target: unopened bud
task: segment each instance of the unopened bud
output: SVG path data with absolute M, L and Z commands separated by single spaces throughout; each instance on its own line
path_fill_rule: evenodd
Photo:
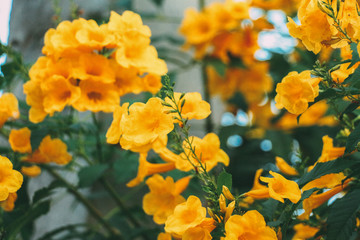
M 219 204 L 220 210 L 222 213 L 226 212 L 227 208 L 226 207 L 226 200 L 224 195 L 222 193 L 219 198 Z
M 224 222 L 227 222 L 228 218 L 229 219 L 233 212 L 235 208 L 235 201 L 232 201 L 228 206 L 226 210 Z
M 233 195 L 231 193 L 229 189 L 224 185 L 222 187 L 222 192 L 223 194 L 226 198 L 227 199 L 231 201 L 233 201 L 235 199 Z

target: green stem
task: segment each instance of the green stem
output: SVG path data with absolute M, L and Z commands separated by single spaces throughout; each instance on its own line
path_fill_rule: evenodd
M 100 136 L 100 126 L 98 121 L 97 121 L 95 113 L 92 112 L 92 117 L 93 121 L 96 126 L 97 129 L 96 134 L 96 145 L 98 157 L 98 162 L 103 162 L 102 150 L 102 146 Z
M 114 200 L 118 206 L 121 210 L 126 216 L 133 225 L 134 227 L 139 228 L 141 227 L 141 224 L 137 221 L 125 205 L 116 191 L 107 180 L 103 177 L 99 179 L 101 183 Z M 149 240 L 151 239 L 144 233 L 142 235 L 144 239 Z
M 91 215 L 108 231 L 110 235 L 115 236 L 120 240 L 123 239 L 119 232 L 115 229 L 102 217 L 100 212 L 81 194 L 78 192 L 76 188 L 66 181 L 66 180 L 50 167 L 46 165 L 42 165 L 42 168 L 46 170 L 56 179 L 60 181 L 65 185 L 69 192 L 73 194 L 76 198 L 79 201 L 86 207 Z
M 206 64 L 203 64 L 202 67 L 201 72 L 202 70 L 202 79 L 204 91 L 204 100 L 210 104 L 210 92 L 208 86 L 208 77 L 206 71 Z M 214 128 L 211 115 L 206 118 L 205 129 L 207 133 L 213 132 Z
M 199 0 L 199 9 L 202 10 L 205 6 L 205 0 Z

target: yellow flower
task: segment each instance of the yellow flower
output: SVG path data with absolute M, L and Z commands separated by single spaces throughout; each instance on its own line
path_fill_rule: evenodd
M 8 158 L 1 156 L 0 157 L 0 177 L 1 175 L 0 182 L 0 201 L 4 201 L 8 198 L 10 193 L 15 193 L 21 186 L 23 182 L 23 177 L 19 171 L 13 170 L 13 166 L 11 162 Z
M 338 185 L 342 184 L 342 180 L 343 180 L 347 177 L 342 173 L 333 173 L 331 174 L 327 174 L 307 183 L 302 189 L 304 191 L 314 188 L 333 188 Z
M 109 30 L 113 32 L 118 39 L 117 49 L 113 55 L 119 65 L 125 68 L 135 67 L 143 73 L 151 73 L 159 75 L 164 75 L 167 71 L 167 67 L 165 62 L 158 58 L 157 52 L 154 47 L 149 45 L 151 33 L 149 27 L 143 25 L 141 18 L 139 15 L 130 11 L 125 11 L 121 16 L 112 11 L 108 25 Z
M 284 107 L 292 114 L 300 114 L 304 112 L 308 107 L 308 102 L 313 102 L 319 93 L 319 87 L 318 85 L 321 79 L 319 78 L 312 78 L 310 73 L 311 72 L 307 70 L 300 73 L 295 72 L 290 72 L 287 76 L 282 79 L 282 82 L 277 84 L 276 90 L 277 94 L 275 98 L 276 103 L 276 107 L 280 109 Z
M 52 56 L 56 59 L 63 57 L 72 57 L 77 56 L 79 52 L 85 52 L 90 53 L 94 50 L 100 50 L 104 48 L 111 48 L 115 47 L 114 41 L 115 41 L 114 36 L 107 31 L 106 25 L 99 27 L 94 20 L 87 20 L 80 18 L 71 22 L 69 21 L 64 21 L 59 24 L 56 29 L 49 29 L 46 33 L 44 39 L 45 44 L 42 50 L 43 53 L 48 56 Z
M 203 119 L 207 117 L 211 114 L 210 105 L 210 104 L 203 100 L 202 99 L 201 94 L 197 92 L 194 92 L 186 93 L 180 101 L 180 99 L 181 93 L 175 92 L 174 94 L 175 100 L 177 104 L 180 107 L 182 101 L 185 100 L 185 102 L 181 110 L 182 117 L 185 119 L 199 119 L 197 120 Z M 164 101 L 169 104 L 174 107 L 175 107 L 173 102 L 167 97 Z M 176 113 L 173 114 L 173 116 L 178 117 Z
M 153 215 L 154 222 L 158 224 L 164 224 L 169 216 L 173 213 L 175 207 L 186 200 L 180 195 L 183 190 L 184 191 L 188 184 L 191 177 L 188 177 L 178 180 L 175 184 L 173 179 L 169 176 L 164 179 L 160 174 L 156 174 L 149 178 L 146 182 L 151 192 L 145 195 L 143 199 L 143 208 L 146 214 Z
M 41 82 L 37 81 L 33 81 L 31 80 L 26 82 L 23 86 L 23 90 L 26 95 L 26 103 L 31 107 L 29 111 L 29 120 L 34 123 L 38 123 L 44 120 L 44 119 L 48 113 L 44 111 L 43 101 L 44 97 L 41 88 Z
M 89 54 L 82 54 L 80 55 L 77 63 L 71 70 L 72 77 L 76 79 L 87 80 L 98 81 L 104 83 L 111 83 L 115 82 L 115 73 L 113 69 L 110 64 L 110 61 L 106 57 L 96 54 L 93 53 Z
M 278 239 L 274 230 L 267 226 L 263 216 L 256 210 L 252 210 L 247 212 L 243 216 L 238 215 L 234 215 L 229 218 L 225 225 L 226 236 L 222 239 L 227 240 L 236 240 L 240 239 L 255 240 L 268 240 L 272 239 L 276 240 Z
M 260 180 L 264 182 L 268 183 L 269 193 L 270 197 L 284 203 L 284 198 L 288 198 L 291 202 L 296 203 L 301 199 L 301 191 L 299 188 L 297 183 L 293 181 L 285 179 L 283 176 L 277 173 L 270 171 L 269 173 L 275 178 L 260 177 Z
M 293 227 L 295 231 L 295 233 L 292 239 L 293 240 L 305 240 L 310 238 L 314 236 L 320 229 L 316 227 L 313 227 L 302 223 L 298 223 L 300 224 L 297 224 Z
M 81 92 L 79 87 L 72 85 L 70 81 L 62 76 L 58 75 L 52 75 L 45 81 L 41 85 L 42 92 L 43 96 L 43 108 L 45 112 L 51 115 L 56 111 L 62 111 L 66 105 L 71 105 L 80 98 Z
M 161 99 L 157 98 L 150 98 L 146 104 L 137 102 L 133 104 L 129 107 L 128 114 L 123 116 L 120 123 L 121 134 L 120 145 L 125 149 L 129 149 L 136 152 L 147 152 L 157 144 L 160 140 L 166 147 L 167 138 L 167 134 L 171 132 L 174 128 L 172 116 L 166 113 L 166 108 L 162 104 Z
M 323 142 L 323 146 L 322 153 L 320 157 L 317 162 L 325 162 L 334 160 L 343 155 L 345 150 L 345 147 L 334 147 L 333 144 L 333 139 L 329 137 L 326 135 L 327 136 L 323 136 L 322 140 Z
M 300 27 L 288 16 L 289 23 L 288 21 L 287 25 L 290 35 L 295 38 L 299 38 L 308 50 L 312 51 L 316 54 L 321 50 L 323 43 L 327 42 L 331 43 L 332 37 L 333 36 L 332 31 L 334 27 L 328 22 L 327 15 L 319 9 L 317 4 L 318 0 L 305 0 L 301 2 L 298 13 L 298 17 L 301 23 Z
M 311 106 L 301 115 L 299 119 L 299 124 L 297 120 L 297 115 L 289 113 L 285 113 L 285 114 L 276 124 L 276 126 L 286 130 L 286 129 L 290 129 L 301 126 L 311 126 L 316 125 L 323 126 L 323 125 L 327 126 L 331 126 L 336 125 L 337 121 L 334 116 L 325 116 L 328 109 L 328 105 L 327 105 L 326 101 L 319 101 Z
M 35 165 L 28 167 L 23 166 L 21 169 L 21 173 L 24 175 L 28 176 L 29 177 L 36 177 L 40 175 L 41 173 L 41 168 Z
M 0 201 L 0 207 L 4 209 L 2 210 L 9 212 L 13 210 L 15 206 L 15 202 L 17 199 L 17 193 L 15 192 L 13 193 L 9 193 L 9 195 L 7 199 L 3 201 Z
M 180 236 L 184 234 L 187 229 L 198 226 L 200 224 L 206 219 L 206 208 L 202 207 L 200 199 L 195 196 L 191 196 L 187 200 L 187 201 L 176 206 L 172 215 L 169 216 L 165 223 L 165 231 L 169 233 L 180 235 Z
M 133 179 L 129 182 L 127 183 L 127 187 L 132 187 L 136 186 L 142 182 L 146 176 L 153 175 L 153 174 L 166 172 L 175 169 L 175 164 L 173 163 L 150 163 L 146 161 L 147 156 L 147 152 L 143 152 L 145 153 L 140 153 L 139 160 L 139 165 L 138 170 L 137 177 Z
M 299 216 L 297 217 L 302 220 L 306 220 L 310 218 L 309 217 L 312 211 L 320 206 L 324 203 L 328 201 L 330 198 L 339 193 L 343 191 L 351 180 L 349 179 L 343 184 L 341 184 L 329 190 L 322 193 L 318 193 L 319 191 L 314 192 L 311 196 L 303 201 L 303 208 L 305 212 Z
M 120 140 L 121 135 L 120 124 L 122 117 L 126 113 L 128 109 L 129 103 L 124 103 L 121 107 L 119 106 L 115 107 L 115 109 L 113 113 L 113 120 L 106 134 L 106 139 L 107 143 L 114 144 L 118 144 Z
M 172 240 L 171 235 L 172 234 L 166 233 L 159 233 L 158 238 L 157 236 L 157 240 Z
M 25 159 L 25 161 L 29 162 L 38 163 L 48 163 L 53 162 L 61 165 L 65 165 L 71 161 L 72 157 L 67 151 L 67 145 L 59 139 L 57 138 L 51 139 L 50 135 L 47 135 L 41 142 L 38 148 L 32 155 Z
M 280 172 L 281 172 L 287 175 L 291 176 L 295 176 L 299 175 L 299 174 L 296 169 L 290 166 L 283 158 L 279 157 L 275 157 L 276 162 L 276 166 L 279 168 Z
M 247 198 L 243 199 L 243 203 L 241 203 L 243 207 L 248 207 L 248 203 L 252 204 L 250 203 L 254 202 L 250 199 L 248 198 L 258 199 L 268 198 L 270 197 L 269 193 L 269 189 L 264 185 L 263 185 L 259 182 L 263 169 L 258 169 L 255 174 L 253 186 L 251 190 L 244 194 Z
M 227 154 L 220 148 L 220 141 L 218 137 L 215 133 L 209 133 L 202 139 L 195 137 L 190 137 L 190 141 L 195 149 L 195 153 L 196 155 L 206 167 L 207 171 L 209 171 L 213 168 L 219 163 L 223 163 L 226 167 L 229 163 L 229 158 Z M 181 153 L 179 158 L 176 159 L 176 168 L 182 171 L 188 171 L 194 168 L 188 160 L 187 161 L 186 155 L 189 155 L 190 160 L 193 164 L 197 166 L 199 165 L 198 161 L 194 158 L 190 152 L 188 144 L 184 141 L 183 146 L 184 144 L 185 153 Z
M 212 239 L 211 232 L 216 226 L 215 227 L 215 222 L 214 220 L 210 218 L 206 218 L 203 222 L 198 225 L 198 226 L 187 229 L 182 236 L 182 240 L 210 240 Z
M 240 2 L 232 0 L 226 0 L 225 5 L 225 7 L 229 10 L 230 14 L 234 19 L 239 20 L 245 19 L 249 19 L 249 10 L 250 6 L 249 6 L 248 2 Z
M 202 12 L 198 12 L 192 8 L 188 8 L 185 12 L 184 18 L 179 29 L 180 33 L 184 35 L 188 44 L 194 45 L 204 43 L 210 41 L 215 35 L 217 31 L 217 23 L 211 20 L 207 14 Z
M 26 128 L 17 129 L 19 130 L 12 129 L 9 135 L 9 142 L 12 149 L 14 151 L 22 153 L 31 153 L 32 151 L 30 140 L 31 132 L 29 128 L 25 127 Z
M 10 118 L 16 119 L 18 118 L 20 114 L 18 108 L 18 102 L 14 94 L 10 93 L 5 93 L 1 95 L 0 96 L 0 129 L 6 121 Z
M 75 103 L 74 101 L 73 107 L 79 111 L 85 111 L 89 110 L 95 112 L 101 111 L 108 112 L 113 112 L 115 107 L 120 104 L 120 99 L 119 95 L 113 85 L 104 83 L 97 81 L 85 80 L 80 82 L 79 86 L 81 90 L 81 95 L 79 99 Z

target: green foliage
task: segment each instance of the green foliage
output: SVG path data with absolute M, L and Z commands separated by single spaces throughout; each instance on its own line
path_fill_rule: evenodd
M 220 174 L 217 179 L 217 191 L 219 195 L 220 195 L 222 191 L 222 187 L 225 186 L 229 189 L 232 189 L 232 175 L 228 173 L 224 170 L 220 173 Z
M 79 172 L 78 175 L 79 179 L 79 183 L 78 186 L 81 187 L 89 187 L 93 185 L 98 179 L 102 177 L 105 172 L 108 168 L 109 166 L 106 164 L 96 164 L 94 165 L 82 168 Z
M 327 221 L 328 226 L 327 227 L 327 233 L 326 231 L 327 240 L 349 240 L 354 230 L 355 225 L 356 221 L 356 215 L 360 208 L 360 189 L 358 188 L 351 191 L 341 198 L 336 200 L 329 208 L 329 213 Z
M 357 145 L 360 140 L 360 123 L 359 123 L 350 134 L 347 139 L 346 144 L 345 154 L 346 153 L 350 153 L 355 150 L 355 149 Z

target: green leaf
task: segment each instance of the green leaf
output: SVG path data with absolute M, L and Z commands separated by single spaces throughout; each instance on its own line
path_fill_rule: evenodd
M 343 197 L 335 201 L 331 206 L 329 210 L 329 215 L 327 221 L 328 227 L 327 236 L 326 240 L 348 240 L 352 234 L 354 230 L 356 221 L 356 214 L 359 209 L 360 205 L 360 189 L 356 189 L 348 193 Z
M 350 47 L 352 51 L 352 61 L 350 65 L 349 64 L 348 69 L 350 68 L 360 60 L 360 59 L 357 49 L 357 44 L 355 43 L 351 43 Z
M 64 186 L 62 182 L 60 181 L 53 181 L 50 185 L 50 186 L 42 188 L 36 191 L 33 198 L 32 202 L 33 204 L 38 202 L 43 199 L 48 197 L 51 196 L 53 190 L 56 188 Z
M 213 58 L 209 58 L 206 60 L 207 64 L 211 65 L 220 76 L 223 77 L 225 76 L 227 66 L 226 65 L 226 64 L 221 61 L 221 60 Z
M 355 71 L 344 80 L 343 84 L 351 84 L 355 82 L 355 83 L 358 82 L 359 78 L 360 80 L 360 68 L 357 68 Z
M 346 144 L 345 154 L 352 152 L 354 150 L 355 150 L 357 144 L 360 140 L 360 122 L 350 134 L 347 139 Z
M 358 102 L 353 102 L 349 104 L 341 114 L 340 116 L 340 120 L 342 120 L 343 115 L 346 114 L 350 113 L 357 109 L 359 107 L 360 103 Z
M 224 170 L 222 171 L 218 177 L 217 182 L 217 190 L 219 195 L 222 191 L 222 189 L 223 185 L 227 187 L 230 191 L 232 188 L 232 175 L 228 173 Z
M 108 165 L 104 164 L 96 164 L 98 165 L 89 166 L 81 169 L 79 173 L 78 172 L 79 180 L 79 187 L 87 187 L 91 186 L 94 182 L 98 180 L 108 168 Z
M 6 227 L 7 235 L 5 239 L 14 239 L 24 226 L 34 221 L 34 220 L 42 215 L 46 214 L 50 209 L 50 201 L 44 201 L 37 204 L 28 210 L 25 214 L 13 221 L 7 226 Z
M 324 175 L 332 173 L 338 173 L 342 171 L 347 168 L 349 168 L 357 163 L 357 162 L 352 159 L 340 158 L 337 159 L 332 161 L 330 161 L 321 163 L 321 162 L 316 164 L 316 165 L 310 172 L 306 173 L 299 179 L 298 184 L 301 188 L 302 187 L 307 183 Z

